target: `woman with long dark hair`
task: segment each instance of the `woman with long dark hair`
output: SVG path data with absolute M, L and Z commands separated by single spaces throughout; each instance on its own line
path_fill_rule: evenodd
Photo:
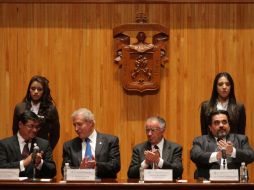
M 20 114 L 26 110 L 30 110 L 37 114 L 41 119 L 40 130 L 37 136 L 45 139 L 49 140 L 52 151 L 57 143 L 59 139 L 60 135 L 60 126 L 58 112 L 55 106 L 52 98 L 50 93 L 50 89 L 48 85 L 49 81 L 43 76 L 36 75 L 32 77 L 30 81 L 28 86 L 26 95 L 21 103 L 17 104 L 14 111 L 13 122 L 13 134 L 17 133 L 19 127 L 18 123 Z
M 200 114 L 201 128 L 202 135 L 208 134 L 208 121 L 209 115 L 212 111 L 217 110 L 224 110 L 228 111 L 230 118 L 230 132 L 232 133 L 245 134 L 246 121 L 246 117 L 245 108 L 243 104 L 236 101 L 236 99 L 234 89 L 234 83 L 232 78 L 230 74 L 226 72 L 222 72 L 217 74 L 214 80 L 212 94 L 210 100 L 206 101 L 201 104 L 201 110 Z

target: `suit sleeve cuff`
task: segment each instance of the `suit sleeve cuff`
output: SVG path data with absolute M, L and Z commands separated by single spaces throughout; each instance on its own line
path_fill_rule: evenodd
M 43 160 L 42 158 L 40 163 L 36 168 L 36 169 L 41 170 L 43 164 Z
M 145 163 L 145 159 L 141 164 L 141 167 L 145 169 L 148 168 L 149 165 Z
M 161 157 L 158 163 L 158 167 L 160 168 L 164 167 L 163 166 L 164 161 Z
M 231 156 L 232 158 L 236 158 L 236 150 L 233 146 L 233 150 Z
M 217 152 L 213 152 L 210 157 L 209 159 L 209 163 L 213 163 L 218 161 L 217 158 Z
M 20 162 L 20 170 L 21 172 L 25 171 L 24 162 L 22 159 Z

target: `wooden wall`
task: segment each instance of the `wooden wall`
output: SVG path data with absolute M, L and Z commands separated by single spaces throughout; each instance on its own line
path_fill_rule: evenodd
M 160 115 L 167 120 L 166 138 L 183 145 L 184 179 L 192 179 L 195 166 L 190 160 L 189 154 L 193 138 L 200 135 L 199 110 L 200 103 L 204 100 L 210 98 L 213 79 L 217 72 L 224 71 L 230 72 L 234 79 L 237 99 L 245 103 L 247 115 L 247 133 L 251 144 L 254 148 L 254 99 L 254 65 L 253 61 L 254 51 L 254 3 L 228 3 L 224 4 L 206 3 L 131 4 L 75 3 L 19 3 L 0 3 L 0 139 L 11 135 L 13 110 L 16 103 L 24 97 L 29 80 L 33 75 L 40 74 L 46 76 L 50 81 L 50 87 L 60 115 L 61 129 L 61 137 L 54 152 L 54 158 L 57 164 L 58 174 L 60 180 L 60 167 L 62 159 L 62 146 L 64 142 L 76 136 L 72 124 L 70 116 L 73 111 L 80 107 L 87 107 L 95 113 L 97 131 L 116 135 L 120 138 L 121 160 L 122 168 L 117 178 L 126 179 L 133 146 L 145 140 L 144 121 L 150 115 Z M 169 42 L 169 61 L 164 69 L 161 69 L 162 79 L 159 93 L 151 95 L 127 95 L 121 87 L 120 76 L 120 71 L 117 65 L 112 62 L 114 58 L 112 28 L 118 25 L 134 22 L 137 11 L 147 13 L 150 22 L 162 24 L 169 28 L 170 37 Z M 251 179 L 254 179 L 254 163 L 249 168 Z

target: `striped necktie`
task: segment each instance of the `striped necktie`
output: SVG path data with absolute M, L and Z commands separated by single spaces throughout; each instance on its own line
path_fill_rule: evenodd
M 30 142 L 26 141 L 25 140 L 25 144 L 23 148 L 22 152 L 21 156 L 22 154 L 22 159 L 28 158 L 27 157 L 29 154 L 29 150 L 28 143 Z

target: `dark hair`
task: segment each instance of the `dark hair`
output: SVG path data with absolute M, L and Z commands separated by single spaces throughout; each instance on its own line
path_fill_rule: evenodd
M 20 113 L 19 120 L 20 121 L 24 124 L 25 124 L 30 120 L 34 121 L 38 121 L 39 123 L 40 119 L 34 112 L 33 112 L 29 110 L 24 111 L 21 115 Z
M 214 110 L 216 111 L 212 111 L 209 115 L 208 125 L 211 125 L 212 124 L 212 120 L 213 116 L 220 114 L 223 114 L 227 116 L 228 122 L 230 121 L 230 117 L 228 112 L 225 110 Z
M 214 80 L 213 84 L 213 88 L 212 93 L 209 104 L 210 104 L 211 108 L 212 107 L 216 104 L 218 96 L 217 87 L 218 80 L 222 77 L 223 77 L 227 78 L 231 86 L 229 94 L 229 103 L 237 104 L 236 103 L 236 101 L 234 89 L 234 83 L 232 78 L 230 74 L 226 72 L 221 72 L 217 74 Z
M 37 75 L 36 75 L 32 77 L 29 83 L 27 90 L 26 95 L 23 100 L 23 102 L 30 103 L 32 100 L 30 93 L 30 88 L 33 82 L 35 81 L 39 82 L 42 86 L 43 88 L 43 92 L 42 96 L 40 100 L 41 104 L 41 107 L 45 107 L 45 108 L 49 107 L 50 104 L 53 104 L 53 100 L 50 93 L 50 89 L 48 85 L 49 83 L 49 82 L 45 77 Z

